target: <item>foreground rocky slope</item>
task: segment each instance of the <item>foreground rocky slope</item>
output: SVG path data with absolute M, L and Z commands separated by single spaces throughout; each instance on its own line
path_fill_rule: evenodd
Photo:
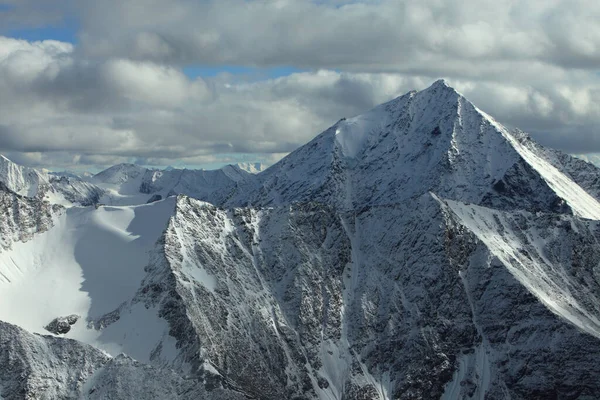
M 596 399 L 600 389 L 600 304 L 600 172 L 590 164 L 538 145 L 521 131 L 509 131 L 440 80 L 423 92 L 411 92 L 356 118 L 342 120 L 268 170 L 252 177 L 221 172 L 209 178 L 172 179 L 175 175 L 156 175 L 134 166 L 118 166 L 95 179 L 122 189 L 148 187 L 146 195 L 183 187 L 200 200 L 182 194 L 149 205 L 72 209 L 47 233 L 34 234 L 28 245 L 44 242 L 45 271 L 62 271 L 63 259 L 55 263 L 49 234 L 70 236 L 76 257 L 68 263 L 79 310 L 60 303 L 60 315 L 50 315 L 38 329 L 57 317 L 78 313 L 83 316 L 64 336 L 86 341 L 108 352 L 110 356 L 79 342 L 35 336 L 4 323 L 0 328 L 9 331 L 0 347 L 23 360 L 20 367 L 0 368 L 0 394 L 6 397 L 21 389 L 14 374 L 36 377 L 40 360 L 59 398 L 94 398 L 96 391 L 118 398 L 234 398 L 241 395 L 263 399 Z M 63 357 L 57 365 L 54 352 L 36 351 L 38 359 L 21 356 L 32 342 L 55 343 L 80 357 Z M 10 250 L 0 257 L 0 271 L 28 270 L 9 265 L 27 247 L 16 234 Z M 108 266 L 89 261 L 95 247 L 107 254 L 102 243 L 116 243 Z M 20 292 L 14 282 L 0 282 L 0 296 L 8 300 Z M 49 203 L 30 203 L 13 193 L 7 203 L 43 210 Z M 145 393 L 136 383 L 155 380 L 163 392 L 152 386 Z M 131 381 L 138 392 L 127 392 L 115 382 Z M 19 282 L 40 279 L 38 274 L 24 272 Z M 117 356 L 121 351 L 139 361 Z M 98 287 L 115 294 L 110 299 Z M 128 283 L 119 285 L 114 274 Z
M 9 400 L 76 399 L 152 399 L 241 399 L 245 398 L 237 393 L 217 389 L 207 393 L 202 384 L 192 380 L 186 380 L 171 371 L 144 365 L 124 355 L 113 358 L 88 345 L 72 340 L 47 336 L 33 335 L 14 325 L 0 322 L 0 393 L 3 399 Z

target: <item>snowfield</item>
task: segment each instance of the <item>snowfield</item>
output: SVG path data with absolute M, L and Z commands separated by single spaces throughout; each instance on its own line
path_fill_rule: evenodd
M 138 307 L 131 311 L 130 320 L 120 321 L 104 331 L 88 328 L 86 321 L 96 319 L 112 311 L 135 295 L 145 274 L 144 268 L 148 263 L 150 252 L 166 227 L 175 205 L 175 197 L 148 205 L 124 207 L 74 207 L 58 217 L 53 228 L 24 243 L 15 243 L 10 250 L 0 253 L 0 297 L 4 300 L 0 310 L 0 319 L 20 326 L 32 332 L 50 334 L 44 328 L 53 318 L 73 314 L 80 315 L 80 319 L 65 336 L 91 344 L 115 356 L 123 352 L 141 361 L 148 361 L 150 352 L 163 335 L 168 334 L 168 326 L 153 311 Z

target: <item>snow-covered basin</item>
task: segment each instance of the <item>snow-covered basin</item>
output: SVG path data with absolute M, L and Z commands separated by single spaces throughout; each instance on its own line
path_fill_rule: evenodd
M 32 332 L 50 334 L 44 328 L 54 317 L 78 314 L 81 318 L 66 336 L 94 345 L 113 355 L 123 352 L 141 361 L 147 361 L 153 346 L 168 334 L 167 322 L 158 317 L 155 309 L 147 309 L 141 304 L 136 304 L 126 316 L 102 331 L 88 328 L 86 321 L 88 317 L 97 318 L 116 309 L 119 305 L 131 299 L 139 288 L 144 275 L 144 267 L 148 264 L 149 253 L 164 230 L 174 209 L 176 197 L 146 205 L 117 207 L 73 207 L 57 219 L 54 227 L 25 243 L 15 243 L 11 250 L 0 253 L 0 319 L 20 326 Z

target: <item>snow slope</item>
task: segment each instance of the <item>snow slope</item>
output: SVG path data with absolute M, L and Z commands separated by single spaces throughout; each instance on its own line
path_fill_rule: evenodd
M 527 146 L 523 144 L 505 128 L 493 120 L 493 118 L 484 113 L 479 111 L 497 128 L 525 161 L 539 173 L 557 195 L 566 201 L 576 214 L 584 218 L 600 220 L 600 205 L 599 201 L 574 182 L 569 176 L 558 169 L 544 158 L 542 155 L 536 153 L 533 146 Z
M 117 323 L 110 330 L 101 332 L 87 327 L 87 321 L 103 316 L 134 296 L 145 274 L 144 269 L 149 259 L 149 253 L 165 228 L 174 208 L 175 198 L 147 205 L 127 207 L 73 207 L 57 218 L 54 227 L 24 243 L 14 243 L 11 249 L 0 254 L 0 296 L 3 300 L 3 305 L 0 309 L 0 319 L 23 327 L 33 332 L 49 334 L 43 327 L 56 317 L 77 314 L 81 319 L 66 336 L 92 344 L 115 355 L 124 352 L 142 361 L 148 361 L 150 352 L 168 331 L 168 326 L 151 310 L 139 307 L 131 311 L 133 322 L 123 322 L 124 326 Z

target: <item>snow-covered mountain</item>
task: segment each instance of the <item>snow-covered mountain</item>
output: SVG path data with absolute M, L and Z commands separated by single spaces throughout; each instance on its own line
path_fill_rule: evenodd
M 70 205 L 75 204 L 87 206 L 96 203 L 100 197 L 104 194 L 103 190 L 96 186 L 87 182 L 76 176 L 70 175 L 50 173 L 45 170 L 38 170 L 31 168 L 21 166 L 14 163 L 5 157 L 0 155 L 0 182 L 5 190 L 18 195 L 28 198 L 36 198 L 47 201 L 53 204 Z
M 199 170 L 170 168 L 162 170 L 150 169 L 131 164 L 119 164 L 97 174 L 91 178 L 90 182 L 106 190 L 105 196 L 101 199 L 102 203 L 117 205 L 133 205 L 151 201 L 155 201 L 178 194 L 183 194 L 214 203 L 220 203 L 226 200 L 231 192 L 239 185 L 243 185 L 255 179 L 253 175 L 238 166 L 229 165 L 217 170 Z
M 264 169 L 264 165 L 257 163 L 251 164 L 231 165 L 215 170 L 201 170 L 168 168 L 163 170 L 151 169 L 132 164 L 118 164 L 94 175 L 79 176 L 66 172 L 51 172 L 21 166 L 14 163 L 3 156 L 0 156 L 0 183 L 11 192 L 29 198 L 36 198 L 68 207 L 75 205 L 87 206 L 96 204 L 121 205 L 137 205 L 155 201 L 179 194 L 183 194 L 217 204 L 224 203 L 237 189 L 252 186 L 256 178 L 255 174 Z
M 128 164 L 111 167 L 86 182 L 102 190 L 101 207 L 52 205 L 45 196 L 30 196 L 35 174 L 11 172 L 0 199 L 5 214 L 0 255 L 0 319 L 11 324 L 0 324 L 0 396 L 9 399 L 42 397 L 48 387 L 48 398 L 198 398 L 327 399 L 592 399 L 600 390 L 600 171 L 593 165 L 539 145 L 522 132 L 506 129 L 440 80 L 424 91 L 408 93 L 359 116 L 342 120 L 264 172 L 252 175 L 235 166 L 215 171 L 150 170 Z M 44 327 L 63 323 L 53 336 Z
M 520 131 L 511 132 L 476 107 L 442 80 L 420 92 L 412 92 L 381 105 L 362 115 L 340 121 L 310 142 L 259 175 L 260 183 L 255 193 L 248 194 L 246 190 L 228 203 L 234 205 L 250 199 L 252 204 L 269 205 L 284 204 L 295 201 L 321 201 L 348 210 L 369 206 L 392 204 L 409 201 L 431 191 L 442 197 L 475 203 L 494 203 L 495 207 L 512 207 L 519 203 L 522 208 L 550 210 L 561 205 L 561 199 L 578 215 L 586 217 L 600 217 L 600 205 L 586 190 L 597 193 L 597 185 L 587 175 L 597 176 L 598 169 L 594 166 L 560 153 L 543 149 Z M 529 193 L 519 193 L 515 190 L 529 190 Z M 582 183 L 584 189 L 574 182 Z
M 33 197 L 37 195 L 40 187 L 48 184 L 48 178 L 47 174 L 33 169 L 17 165 L 5 157 L 0 154 L 0 180 L 4 185 L 7 188 L 17 194 L 24 196 Z

